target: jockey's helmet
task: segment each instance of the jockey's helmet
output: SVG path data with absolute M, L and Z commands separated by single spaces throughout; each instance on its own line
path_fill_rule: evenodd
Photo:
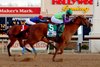
M 70 9 L 66 11 L 66 14 L 72 15 L 73 11 Z
M 41 15 L 37 16 L 41 19 L 43 19 L 43 16 Z

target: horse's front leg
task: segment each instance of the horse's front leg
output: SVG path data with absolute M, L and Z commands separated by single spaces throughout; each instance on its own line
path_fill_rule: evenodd
M 56 54 L 62 54 L 63 53 L 63 49 L 59 49 L 61 50 Z
M 67 46 L 65 45 L 67 44 L 63 43 L 60 48 L 60 52 L 56 53 L 58 54 L 62 54 L 64 50 L 64 48 Z
M 52 59 L 53 61 L 57 61 L 58 62 L 63 60 L 61 59 L 55 60 L 56 54 L 57 56 L 59 49 L 60 51 L 61 45 L 62 44 L 56 44 L 58 45 L 56 50 L 55 51 L 55 52 Z

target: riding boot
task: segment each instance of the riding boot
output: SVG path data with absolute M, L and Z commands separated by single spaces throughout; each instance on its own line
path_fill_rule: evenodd
M 62 23 L 63 24 L 58 24 L 57 27 L 57 33 L 62 33 L 63 31 L 64 24 Z
M 57 26 L 57 34 L 59 33 L 60 27 L 59 29 L 60 25 L 59 23 Z
M 61 24 L 58 24 L 57 26 L 57 30 L 56 41 L 59 41 L 61 34 L 63 31 L 63 29 L 64 25 L 63 27 L 64 23 Z
M 57 25 L 57 30 L 56 41 L 57 43 L 59 40 L 59 32 L 60 28 L 59 30 L 60 24 Z

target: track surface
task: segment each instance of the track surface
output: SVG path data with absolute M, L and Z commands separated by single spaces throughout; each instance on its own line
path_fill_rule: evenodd
M 26 54 L 21 56 L 15 55 L 12 57 L 8 57 L 8 55 L 6 54 L 0 54 L 0 67 L 100 67 L 100 54 L 97 54 L 83 53 L 78 54 L 80 53 L 67 53 L 62 55 L 57 55 L 56 59 L 61 58 L 63 58 L 63 61 L 61 62 L 52 62 L 51 57 L 52 59 L 52 55 L 46 54 L 38 54 L 36 58 L 34 58 L 34 53 L 33 55 L 31 54 Z

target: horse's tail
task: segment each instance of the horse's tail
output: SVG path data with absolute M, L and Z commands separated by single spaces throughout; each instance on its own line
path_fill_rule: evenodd
M 16 26 L 12 26 L 14 27 L 9 28 L 6 33 L 7 33 L 8 36 L 14 36 L 19 33 L 17 32 L 19 31 L 15 31 L 17 30 Z

